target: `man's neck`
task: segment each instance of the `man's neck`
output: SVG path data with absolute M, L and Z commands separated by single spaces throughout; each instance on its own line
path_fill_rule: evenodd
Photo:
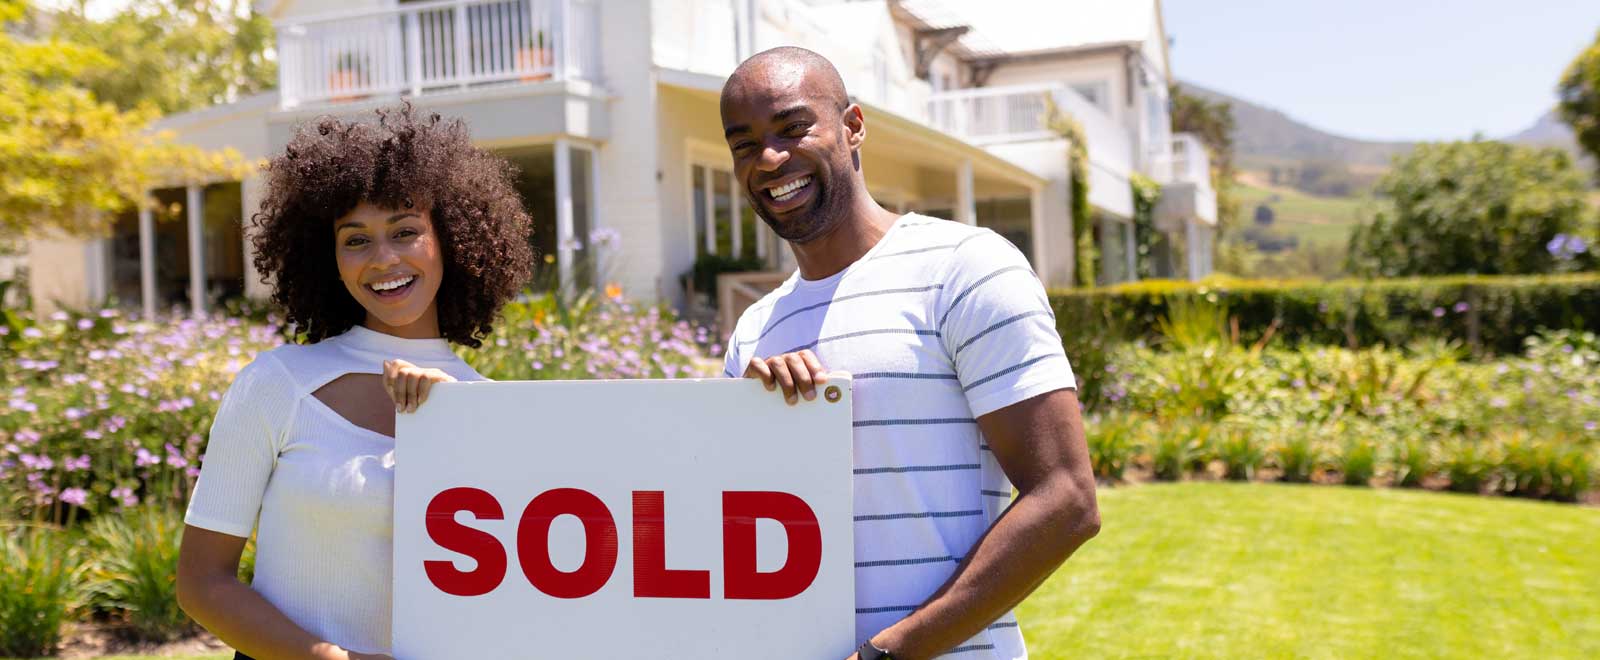
M 871 250 L 893 225 L 900 215 L 885 209 L 869 201 L 864 208 L 854 209 L 850 217 L 832 232 L 805 243 L 791 243 L 801 277 L 807 280 L 817 280 L 826 278 L 843 271 Z

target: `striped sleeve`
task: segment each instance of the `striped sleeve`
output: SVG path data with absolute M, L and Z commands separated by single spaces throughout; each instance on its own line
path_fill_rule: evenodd
M 1044 289 L 1023 254 L 999 234 L 986 230 L 963 241 L 956 249 L 935 309 L 940 335 L 974 416 L 981 416 L 1047 392 L 1075 387 L 1074 375 L 1065 354 Z
M 739 337 L 737 329 L 740 324 L 736 324 L 735 330 L 727 337 L 724 367 L 721 376 L 735 378 L 742 376 L 743 372 L 739 350 Z
M 185 524 L 233 536 L 248 537 L 255 526 L 267 485 L 277 460 L 286 427 L 297 402 L 294 383 L 281 363 L 274 356 L 264 354 L 240 371 L 222 399 L 211 429 L 199 477 L 191 497 L 185 519 Z

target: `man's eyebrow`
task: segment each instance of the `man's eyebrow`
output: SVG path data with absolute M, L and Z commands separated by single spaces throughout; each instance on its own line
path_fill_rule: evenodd
M 725 128 L 725 139 L 731 137 L 737 133 L 746 133 L 751 130 L 749 125 L 742 124 L 730 126 Z
M 799 105 L 783 110 L 773 115 L 773 121 L 782 121 L 800 113 L 811 113 L 809 106 Z

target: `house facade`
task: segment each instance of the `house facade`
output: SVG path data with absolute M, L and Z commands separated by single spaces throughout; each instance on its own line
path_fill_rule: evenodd
M 982 4 L 963 0 L 358 0 L 337 3 L 259 0 L 255 6 L 277 24 L 280 85 L 271 93 L 166 118 L 156 126 L 205 149 L 229 147 L 261 160 L 281 151 L 298 124 L 325 115 L 359 118 L 404 98 L 425 110 L 465 119 L 479 145 L 512 161 L 522 171 L 517 185 L 535 221 L 534 242 L 550 279 L 567 284 L 615 282 L 633 297 L 689 308 L 706 305 L 710 294 L 688 277 L 697 260 L 716 255 L 782 273 L 793 269 L 792 256 L 739 195 L 718 117 L 718 93 L 727 75 L 750 54 L 783 44 L 809 48 L 833 60 L 867 117 L 869 136 L 860 156 L 870 191 L 884 206 L 990 227 L 1017 243 L 1049 286 L 1071 286 L 1076 268 L 1074 223 L 1090 223 L 1101 254 L 1099 282 L 1133 278 L 1131 177 L 1141 173 L 1164 186 L 1154 218 L 1165 248 L 1158 274 L 1196 279 L 1209 273 L 1215 205 L 1205 152 L 1193 137 L 1172 134 L 1166 94 L 1171 77 L 1159 0 L 1075 1 L 1073 28 L 1026 41 Z M 87 307 L 110 300 L 151 314 L 181 306 L 199 314 L 229 295 L 265 296 L 267 288 L 253 272 L 245 222 L 261 200 L 261 178 L 192 183 L 152 191 L 156 206 L 117 218 L 111 235 L 97 240 L 37 240 L 29 243 L 30 289 L 41 306 Z M 1047 97 L 1083 125 L 1089 164 L 1090 218 L 1072 218 L 1067 141 L 1042 122 Z

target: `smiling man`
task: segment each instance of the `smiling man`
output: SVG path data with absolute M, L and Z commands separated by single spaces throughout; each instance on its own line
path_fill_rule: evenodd
M 867 192 L 859 152 L 867 134 L 861 107 L 851 103 L 838 72 L 825 58 L 801 48 L 779 48 L 759 53 L 739 66 L 722 89 L 721 114 L 738 181 L 759 216 L 793 248 L 799 271 L 742 315 L 729 342 L 725 375 L 758 378 L 792 403 L 813 399 L 829 368 L 850 372 L 854 379 L 854 480 L 857 654 L 862 660 L 952 657 L 987 659 L 1027 657 L 1021 632 L 1012 610 L 1100 527 L 1073 378 L 1042 286 L 1020 251 L 993 231 L 912 214 L 898 215 L 879 206 Z

